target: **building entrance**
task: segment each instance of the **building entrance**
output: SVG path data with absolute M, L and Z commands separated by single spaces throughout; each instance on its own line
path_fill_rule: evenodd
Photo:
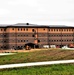
M 40 48 L 38 47 L 40 46 L 33 43 L 27 43 L 27 45 L 26 43 L 24 47 L 27 48 L 27 47 L 30 48 L 34 48 L 32 49 L 36 48 Z

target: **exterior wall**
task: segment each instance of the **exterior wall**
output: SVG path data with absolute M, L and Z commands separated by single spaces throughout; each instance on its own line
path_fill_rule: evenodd
M 65 27 L 67 28 L 50 28 L 49 31 L 49 37 L 50 45 L 54 44 L 55 45 L 60 46 L 60 47 L 64 45 L 68 45 L 72 43 L 74 43 L 73 40 L 74 42 L 74 32 L 73 28 L 69 28 Z
M 58 27 L 44 27 L 46 28 L 42 27 L 36 27 L 38 28 L 34 27 L 33 28 L 31 27 L 24 27 L 20 26 L 22 27 L 16 26 L 18 27 L 13 26 L 12 27 L 8 27 L 0 28 L 0 49 L 19 49 L 17 48 L 23 49 L 25 45 L 25 44 L 29 43 L 33 43 L 37 45 L 39 45 L 40 48 L 44 46 L 42 45 L 53 45 L 60 46 L 60 47 L 64 45 L 68 45 L 72 43 L 74 43 L 74 29 L 73 28 L 65 27 L 66 28 L 62 27 L 64 28 Z

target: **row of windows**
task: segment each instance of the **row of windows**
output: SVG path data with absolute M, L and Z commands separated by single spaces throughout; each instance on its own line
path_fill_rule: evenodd
M 29 41 L 34 42 L 34 40 L 17 40 L 17 41 L 13 39 L 8 41 L 0 40 L 0 43 L 8 43 L 12 42 L 10 43 L 15 42 L 19 42 L 17 43 L 22 42 L 28 42 Z M 47 42 L 47 40 L 39 40 L 39 42 Z
M 20 34 L 16 33 L 18 34 L 12 33 L 14 34 L 0 34 L 0 37 L 11 37 L 9 36 L 13 37 L 17 36 L 20 37 L 24 36 L 22 37 L 26 36 L 27 37 L 28 36 L 33 37 L 37 34 L 33 34 L 27 33 L 29 34 L 25 33 L 27 34 L 21 33 L 23 34 L 19 33 Z M 69 36 L 73 36 L 74 34 L 49 34 L 49 36 Z M 38 37 L 41 37 L 48 36 L 47 34 L 38 33 Z
M 6 29 L 2 29 L 1 27 L 0 31 L 6 31 Z
M 73 29 L 49 29 L 49 31 L 73 31 Z M 18 32 L 19 31 L 25 30 L 23 31 L 28 31 L 28 28 L 18 28 Z M 6 29 L 1 28 L 0 31 L 6 31 Z M 36 29 L 32 29 L 32 32 L 36 31 L 34 30 Z M 47 28 L 43 28 L 44 32 L 46 29 Z M 15 30 L 15 28 L 12 28 L 12 30 Z
M 28 28 L 18 28 L 18 31 L 23 31 L 21 30 L 28 31 Z M 32 32 L 35 32 L 35 29 L 32 29 Z M 14 28 L 11 29 L 14 30 Z M 45 28 L 42 29 L 45 30 Z
M 6 43 L 7 41 L 6 40 L 4 41 L 5 40 L 0 40 L 0 43 Z
M 65 37 L 70 36 L 74 36 L 72 35 L 48 35 L 51 36 L 58 36 L 56 37 L 61 36 L 67 36 Z
M 73 29 L 49 29 L 49 31 L 73 31 Z M 28 28 L 23 28 L 25 29 L 21 28 L 18 28 L 18 31 L 23 31 L 21 30 L 28 31 Z M 32 29 L 33 32 L 36 30 Z M 45 31 L 45 28 L 42 29 Z M 11 29 L 14 30 L 14 28 Z
M 73 29 L 49 29 L 49 31 L 73 31 Z
M 70 41 L 68 42 L 72 41 L 73 43 L 73 40 L 48 40 L 51 42 L 59 42 L 57 41 L 62 42 L 60 41 L 65 42 L 66 42 Z
M 19 34 L 16 36 L 21 37 L 26 37 L 30 36 L 31 37 L 35 37 L 35 35 L 34 35 L 22 34 L 23 35 Z M 72 35 L 49 35 L 50 37 L 53 36 L 55 37 L 58 36 L 56 37 L 61 36 L 67 36 L 65 37 L 70 36 L 74 36 Z M 38 35 L 38 37 L 43 37 L 48 35 L 43 34 L 42 35 Z M 15 37 L 15 35 L 10 35 L 13 37 Z M 4 35 L 4 37 L 5 37 L 5 36 Z
M 28 40 L 18 40 L 18 42 L 28 42 Z
M 35 37 L 35 35 L 34 34 L 30 35 L 32 34 L 17 34 L 18 37 L 27 37 L 27 36 L 31 37 Z M 38 37 L 43 37 L 48 35 L 43 34 L 39 34 Z M 17 35 L 12 34 L 14 35 L 8 35 L 14 37 Z
M 70 41 L 74 41 L 72 40 L 48 40 L 51 42 L 56 42 L 61 41 L 65 42 Z M 23 42 L 28 42 L 29 40 L 17 40 L 17 42 Z M 6 43 L 6 41 L 1 40 L 0 43 Z M 40 42 L 47 42 L 47 40 L 40 40 Z M 13 42 L 16 42 L 16 41 L 13 40 Z M 33 42 L 35 40 L 31 40 Z M 11 42 L 10 40 L 9 42 Z

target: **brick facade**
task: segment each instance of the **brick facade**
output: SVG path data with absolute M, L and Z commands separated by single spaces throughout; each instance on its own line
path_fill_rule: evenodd
M 0 50 L 3 49 L 19 49 L 17 48 L 23 49 L 25 46 L 25 44 L 30 43 L 36 44 L 37 45 L 41 48 L 44 46 L 42 45 L 47 45 L 51 46 L 49 45 L 54 45 L 62 47 L 64 45 L 68 45 L 72 43 L 74 43 L 74 27 L 62 26 L 63 27 L 57 26 L 53 27 L 55 26 L 49 26 L 51 25 L 47 26 L 41 25 L 43 26 L 35 25 L 30 25 L 22 24 L 24 25 L 20 24 L 21 25 L 16 24 L 18 25 L 14 25 L 10 26 L 12 25 L 7 26 L 3 26 L 3 28 L 1 25 L 0 30 Z

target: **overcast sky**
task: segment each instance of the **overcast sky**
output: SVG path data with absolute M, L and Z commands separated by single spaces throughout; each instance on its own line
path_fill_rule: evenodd
M 9 24 L 22 23 L 26 23 L 26 22 L 34 24 L 41 24 L 45 25 L 49 24 L 47 25 L 52 24 L 56 24 L 60 25 L 58 24 L 69 25 L 74 25 L 74 0 L 0 0 L 0 24 Z

